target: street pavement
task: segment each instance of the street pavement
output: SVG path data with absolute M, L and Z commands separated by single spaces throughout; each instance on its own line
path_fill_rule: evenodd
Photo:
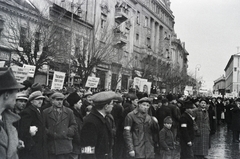
M 206 157 L 209 159 L 240 159 L 240 143 L 232 143 L 232 131 L 227 131 L 227 126 L 224 124 L 223 124 L 219 126 L 217 131 L 216 134 L 212 135 L 211 136 L 211 147 L 209 150 L 209 155 Z

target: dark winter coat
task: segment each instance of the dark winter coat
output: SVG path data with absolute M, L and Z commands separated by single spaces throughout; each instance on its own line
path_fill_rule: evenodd
M 159 133 L 159 138 L 160 150 L 166 150 L 170 149 L 171 150 L 175 149 L 174 143 L 174 139 L 173 134 L 171 130 L 166 128 L 165 126 Z
M 21 118 L 20 121 L 19 134 L 19 138 L 24 141 L 25 148 L 24 149 L 20 151 L 20 157 L 26 159 L 40 159 L 47 158 L 47 150 L 46 133 L 45 126 L 42 115 L 38 109 L 31 105 L 30 105 L 24 109 L 20 114 Z M 35 126 L 39 129 L 38 130 L 34 136 L 30 136 L 32 135 L 29 133 L 30 126 Z
M 43 115 L 46 127 L 47 132 L 47 136 L 48 150 L 49 154 L 57 154 L 55 155 L 62 154 L 66 154 L 71 153 L 73 149 L 72 142 L 73 137 L 75 132 L 77 128 L 77 124 L 72 110 L 71 109 L 64 106 L 63 106 L 60 120 L 57 120 L 53 106 L 49 108 L 48 108 L 43 111 Z
M 192 146 L 190 146 L 186 143 L 191 142 L 193 143 L 195 135 L 194 132 L 195 132 L 194 127 L 194 122 L 193 117 L 188 114 L 188 113 L 185 112 L 181 115 L 180 120 L 180 125 L 179 123 L 180 129 L 180 143 L 181 151 L 180 156 L 181 154 L 181 159 L 194 159 L 194 155 L 193 153 Z
M 210 129 L 212 134 L 214 134 L 216 131 L 217 122 L 216 115 L 215 107 L 211 102 L 210 105 L 208 109 L 209 119 Z
M 74 134 L 72 142 L 73 146 L 73 153 L 78 154 L 80 154 L 81 153 L 81 149 L 80 145 L 81 141 L 80 142 L 81 137 L 80 135 L 83 123 L 83 118 L 80 111 L 77 110 L 72 107 L 69 108 L 72 109 L 72 110 L 74 114 L 77 125 L 77 128 L 75 134 Z
M 232 110 L 232 130 L 235 131 L 240 131 L 240 108 L 236 105 L 235 104 Z
M 194 123 L 193 119 L 190 115 L 185 112 L 181 115 L 180 122 L 180 139 L 186 143 L 191 142 L 189 141 L 193 142 L 195 136 L 194 133 L 195 132 L 194 129 Z
M 173 120 L 173 125 L 172 126 L 173 128 L 177 128 L 179 124 L 179 120 L 181 115 L 180 110 L 178 106 L 172 103 L 169 103 L 168 107 L 171 108 L 172 114 L 172 116 L 171 116 Z
M 87 115 L 84 119 L 83 125 L 81 133 L 81 142 L 82 158 L 85 159 L 104 159 L 109 157 L 111 148 L 112 148 L 112 130 L 107 120 L 93 107 L 93 108 L 89 115 Z
M 163 123 L 164 119 L 168 116 L 172 117 L 172 111 L 170 107 L 166 106 L 163 105 L 163 106 L 158 109 L 156 113 L 156 116 L 158 120 L 158 122 L 160 129 L 162 129 L 164 124 Z

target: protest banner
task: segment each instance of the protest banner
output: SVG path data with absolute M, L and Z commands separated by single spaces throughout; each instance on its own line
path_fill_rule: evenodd
M 17 66 L 13 66 L 11 67 L 16 80 L 18 83 L 23 83 L 23 81 L 27 80 L 28 75 L 29 71 L 29 69 L 27 68 L 25 68 Z
M 140 84 L 139 90 L 142 92 L 149 94 L 150 94 L 151 86 L 152 83 L 150 82 L 145 81 L 141 81 Z
M 143 79 L 138 77 L 135 77 L 133 81 L 133 85 L 134 87 L 133 88 L 137 89 L 135 90 L 140 90 L 141 84 L 141 82 L 147 82 L 147 79 Z
M 0 67 L 4 67 L 5 63 L 5 61 L 0 61 Z
M 96 77 L 91 77 L 89 76 L 86 83 L 85 87 L 96 88 L 97 88 L 99 81 L 100 78 Z
M 61 90 L 63 87 L 65 77 L 65 73 L 64 72 L 54 71 L 53 79 L 52 82 L 51 89 L 57 90 Z
M 29 70 L 28 78 L 29 77 L 34 77 L 36 66 L 31 65 L 27 65 L 25 64 L 24 63 L 23 68 L 28 68 Z

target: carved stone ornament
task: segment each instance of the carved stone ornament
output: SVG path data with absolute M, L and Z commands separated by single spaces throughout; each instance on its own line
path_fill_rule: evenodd
M 101 10 L 103 14 L 107 15 L 110 11 L 107 3 L 106 2 L 102 2 L 104 3 L 100 4 Z

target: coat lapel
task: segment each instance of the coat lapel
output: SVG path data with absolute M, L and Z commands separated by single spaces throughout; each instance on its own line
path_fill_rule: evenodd
M 43 123 L 43 119 L 40 112 L 33 106 L 31 105 L 28 107 L 37 114 L 37 117 L 41 123 Z
M 57 120 L 57 121 L 56 125 L 60 123 L 68 117 L 68 114 L 66 109 L 63 105 L 62 112 L 60 120 Z
M 57 121 L 56 116 L 54 114 L 53 107 L 51 107 L 48 113 L 50 115 L 48 115 L 50 119 L 55 120 L 53 121 Z

